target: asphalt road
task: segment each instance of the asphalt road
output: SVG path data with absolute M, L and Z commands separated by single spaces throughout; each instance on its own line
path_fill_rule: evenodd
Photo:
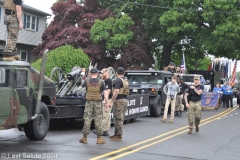
M 220 107 L 218 111 L 204 110 L 199 134 L 194 131 L 191 135 L 187 135 L 187 121 L 186 112 L 183 113 L 183 117 L 175 117 L 174 123 L 161 123 L 160 120 L 161 117 L 155 118 L 147 116 L 139 118 L 135 121 L 124 125 L 124 130 L 123 141 L 114 142 L 105 137 L 107 143 L 103 145 L 96 145 L 96 136 L 91 132 L 88 137 L 88 145 L 80 144 L 79 139 L 83 137 L 81 131 L 82 127 L 82 123 L 52 123 L 50 130 L 46 138 L 42 141 L 30 141 L 25 137 L 24 133 L 14 129 L 0 131 L 0 160 L 9 159 L 48 159 L 71 160 L 99 159 L 148 160 L 186 160 L 190 159 L 205 160 L 240 160 L 240 131 L 239 127 L 240 119 L 240 109 L 237 107 L 230 109 Z M 111 132 L 113 133 L 114 128 L 112 125 Z

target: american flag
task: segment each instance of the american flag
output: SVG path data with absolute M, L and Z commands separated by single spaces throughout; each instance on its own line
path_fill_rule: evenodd
M 183 52 L 183 56 L 181 64 L 181 70 L 183 74 L 185 74 L 186 68 L 185 61 L 185 57 Z
M 237 64 L 237 60 L 236 58 L 233 69 L 232 74 L 231 84 L 234 85 L 236 78 L 236 72 Z

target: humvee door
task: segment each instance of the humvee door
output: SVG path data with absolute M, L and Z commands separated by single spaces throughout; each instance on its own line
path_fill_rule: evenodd
M 11 70 L 5 70 L 4 68 L 0 67 L 0 99 L 0 126 L 2 125 L 1 120 L 3 121 L 5 118 L 10 116 L 11 115 L 12 105 L 12 100 L 13 94 L 11 86 L 10 88 L 9 77 L 9 71 Z
M 27 113 L 31 114 L 33 109 L 33 98 L 34 100 L 33 93 L 33 89 L 31 88 L 32 84 L 28 75 L 29 73 L 29 68 L 25 67 L 27 68 L 18 68 L 14 69 L 15 88 L 14 91 L 14 105 L 15 103 L 16 113 L 19 115 L 23 115 L 27 116 Z

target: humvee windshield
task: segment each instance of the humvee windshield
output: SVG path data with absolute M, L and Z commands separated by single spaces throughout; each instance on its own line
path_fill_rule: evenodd
M 127 77 L 130 84 L 161 84 L 163 83 L 163 79 L 162 76 L 157 73 L 137 73 L 140 75 L 138 75 L 135 73 L 127 73 Z

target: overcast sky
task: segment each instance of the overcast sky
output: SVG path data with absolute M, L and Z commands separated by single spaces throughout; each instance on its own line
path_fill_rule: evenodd
M 30 6 L 38 9 L 48 13 L 51 14 L 52 14 L 52 12 L 50 8 L 51 8 L 52 4 L 56 2 L 56 0 L 37 0 L 39 1 L 35 0 L 23 0 L 23 3 Z

